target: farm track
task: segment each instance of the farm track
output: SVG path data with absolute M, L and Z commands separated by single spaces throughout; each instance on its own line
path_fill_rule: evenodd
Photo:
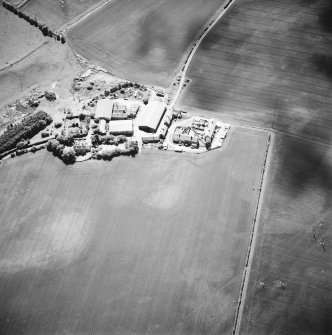
M 233 335 L 240 335 L 240 328 L 242 321 L 243 311 L 247 293 L 249 285 L 249 276 L 251 271 L 252 263 L 254 259 L 254 251 L 256 243 L 262 208 L 262 200 L 264 197 L 266 190 L 266 176 L 269 172 L 271 158 L 273 145 L 274 141 L 274 135 L 273 132 L 270 136 L 268 144 L 266 151 L 266 155 L 262 170 L 261 177 L 260 190 L 259 195 L 257 201 L 257 205 L 254 219 L 252 227 L 252 231 L 247 253 L 246 260 L 241 287 L 240 293 L 239 295 L 237 311 L 233 328 Z

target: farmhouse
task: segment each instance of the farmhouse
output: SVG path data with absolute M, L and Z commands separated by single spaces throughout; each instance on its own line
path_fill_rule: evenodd
M 117 121 L 113 121 L 109 122 L 109 133 L 113 135 L 120 135 L 120 134 L 128 136 L 132 136 L 133 134 L 133 121 L 131 120 L 119 120 Z
M 76 154 L 80 155 L 84 155 L 85 153 L 90 151 L 91 150 L 91 146 L 88 145 L 86 141 L 87 140 L 81 139 L 77 140 L 75 140 L 73 148 L 74 148 Z
M 151 101 L 146 107 L 143 112 L 141 121 L 139 125 L 139 129 L 148 132 L 154 133 L 156 132 L 164 114 L 166 110 L 166 107 L 164 103 L 159 101 Z
M 114 104 L 113 100 L 107 99 L 101 99 L 103 100 L 98 100 L 96 108 L 95 118 L 99 119 L 103 119 L 107 121 L 110 121 L 112 117 L 113 108 L 113 104 Z

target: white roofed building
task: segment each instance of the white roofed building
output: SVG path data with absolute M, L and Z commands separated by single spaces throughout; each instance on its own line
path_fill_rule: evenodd
M 134 131 L 133 130 L 133 122 L 130 118 L 129 120 L 124 120 L 110 121 L 109 124 L 109 133 L 113 135 L 118 135 L 122 134 L 123 135 L 132 136 Z
M 109 121 L 110 121 L 112 117 L 113 107 L 114 103 L 113 100 L 107 99 L 101 99 L 103 100 L 98 100 L 96 108 L 95 118 L 99 119 L 103 119 Z
M 166 104 L 160 101 L 151 101 L 142 111 L 141 119 L 140 120 L 139 125 L 139 129 L 146 132 L 155 133 L 157 130 L 166 110 Z

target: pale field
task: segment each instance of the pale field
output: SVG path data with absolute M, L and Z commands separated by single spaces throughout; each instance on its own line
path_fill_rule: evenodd
M 170 152 L 146 151 L 133 158 L 121 157 L 109 162 L 93 161 L 67 166 L 47 152 L 40 152 L 4 161 L 0 167 L 0 237 L 0 328 L 3 334 L 106 334 L 213 334 L 230 333 L 233 326 L 243 271 L 257 200 L 268 135 L 263 132 L 233 128 L 223 150 L 201 155 L 179 154 Z

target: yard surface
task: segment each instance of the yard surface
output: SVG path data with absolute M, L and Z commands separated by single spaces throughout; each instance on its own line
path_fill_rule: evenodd
M 220 0 L 191 0 L 189 5 L 187 0 L 159 0 L 155 1 L 147 0 L 114 0 L 93 15 L 72 28 L 68 33 L 70 45 L 81 55 L 102 66 L 121 77 L 130 80 L 167 87 L 173 79 L 177 68 L 186 50 L 202 28 L 216 11 L 226 1 Z
M 232 128 L 223 150 L 218 150 L 202 155 L 179 154 L 168 152 L 146 151 L 134 158 L 121 157 L 109 162 L 93 161 L 67 166 L 46 151 L 4 161 L 0 167 L 0 222 L 0 328 L 3 334 L 106 334 L 224 334 L 232 331 L 243 271 L 257 200 L 268 137 L 267 133 L 241 128 Z
M 64 0 L 62 5 L 60 0 L 30 0 L 21 8 L 21 12 L 22 11 L 31 17 L 36 17 L 38 22 L 42 22 L 52 29 L 58 28 L 69 21 L 90 8 L 92 6 L 98 4 L 101 0 Z
M 243 314 L 240 334 L 257 335 L 277 335 L 330 334 L 332 327 L 331 313 L 332 286 L 331 229 L 332 211 L 331 207 L 332 193 L 332 147 L 284 135 L 277 135 L 269 173 L 259 226 L 255 251 Z M 260 282 L 264 282 L 265 288 L 260 287 Z M 283 290 L 280 280 L 286 285 Z M 319 242 L 324 242 L 324 247 Z
M 332 130 L 332 94 L 332 56 L 331 52 L 332 38 L 331 0 L 295 0 L 290 2 L 283 0 L 237 0 L 229 11 L 204 39 L 191 63 L 187 75 L 192 81 L 183 93 L 179 108 L 205 115 L 218 117 L 226 121 L 267 127 L 326 141 Z

